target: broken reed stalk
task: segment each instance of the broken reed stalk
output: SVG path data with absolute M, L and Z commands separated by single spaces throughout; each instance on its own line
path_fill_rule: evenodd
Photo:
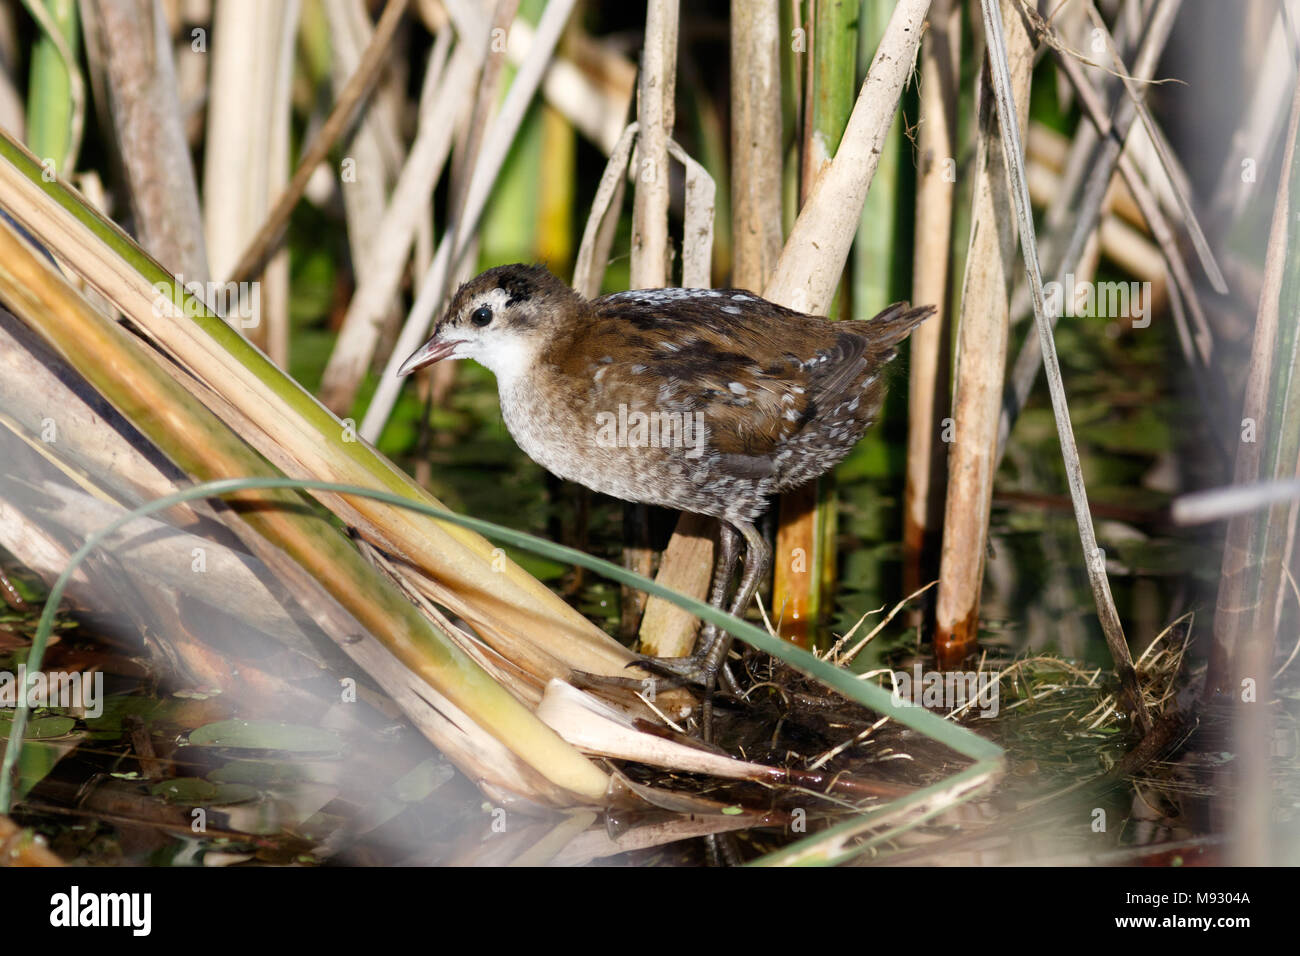
M 913 331 L 909 341 L 908 438 L 903 524 L 904 592 L 911 593 L 937 576 L 937 554 L 941 539 L 947 456 L 942 424 L 950 409 L 951 313 L 948 294 L 951 235 L 956 177 L 956 128 L 959 97 L 962 4 L 939 0 L 933 5 L 928 32 L 922 43 L 919 89 L 920 103 L 914 241 L 912 303 L 936 305 L 936 315 Z
M 1041 341 L 1044 366 L 1085 561 L 1100 620 L 1115 666 L 1115 670 L 1143 735 L 1151 732 L 1153 722 L 1137 682 L 1137 677 L 1106 574 L 1105 555 L 1097 545 L 1083 477 L 1049 319 L 1046 315 L 1041 268 L 1037 255 L 1032 211 L 1024 169 L 1024 155 L 1003 27 L 1003 16 L 990 0 L 981 0 L 991 75 L 1011 199 L 1019 225 L 1020 242 L 1029 279 L 1036 327 Z M 1032 58 L 1032 49 L 1017 10 L 1013 10 L 1017 32 L 1023 35 L 1028 56 Z

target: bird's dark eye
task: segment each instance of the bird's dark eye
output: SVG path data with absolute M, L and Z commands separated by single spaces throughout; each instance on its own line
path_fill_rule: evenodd
M 472 313 L 471 318 L 472 323 L 476 326 L 482 327 L 491 323 L 493 317 L 493 313 L 490 307 L 484 306 L 477 309 Z

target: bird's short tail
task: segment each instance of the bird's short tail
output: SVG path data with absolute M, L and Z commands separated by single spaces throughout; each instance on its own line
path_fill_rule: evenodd
M 893 346 L 902 342 L 914 328 L 935 314 L 935 306 L 927 306 L 912 308 L 906 303 L 896 303 L 888 307 L 866 323 L 874 342 L 885 347 Z

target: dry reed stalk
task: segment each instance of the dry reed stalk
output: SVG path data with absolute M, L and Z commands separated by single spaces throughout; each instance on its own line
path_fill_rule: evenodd
M 374 140 L 383 165 L 383 179 L 391 184 L 399 172 L 405 155 L 404 117 L 410 104 L 407 89 L 410 68 L 404 61 L 391 61 L 387 70 L 381 70 L 377 85 L 356 125 L 356 136 L 365 136 Z M 360 67 L 375 31 L 366 0 L 329 0 L 322 11 L 329 27 L 331 53 L 330 76 L 335 101 L 343 96 L 347 83 Z
M 179 321 L 158 308 L 158 295 L 149 280 L 112 252 L 90 229 L 8 162 L 0 163 L 0 193 L 12 215 L 28 230 L 60 253 L 67 265 L 133 320 L 153 341 L 194 373 L 178 376 L 276 466 L 292 475 L 380 486 L 433 504 L 433 499 L 362 443 L 344 441 L 351 432 L 301 391 L 282 379 L 224 323 L 198 320 Z M 445 605 L 478 627 L 519 633 L 547 646 L 573 669 L 621 674 L 631 655 L 542 585 L 508 561 L 498 562 L 491 545 L 479 536 L 385 506 L 323 494 L 321 500 L 373 540 L 382 541 L 416 565 L 427 569 L 449 590 Z
M 585 298 L 593 298 L 599 295 L 605 268 L 611 252 L 614 235 L 626 185 L 628 166 L 636 140 L 639 124 L 633 123 L 626 127 L 615 144 L 598 184 L 575 261 L 572 287 Z
M 96 44 L 103 63 L 112 112 L 113 127 L 128 184 L 133 215 L 141 245 L 158 258 L 171 273 L 183 275 L 186 281 L 207 282 L 211 277 L 204 241 L 197 187 L 181 115 L 167 24 L 159 0 L 97 0 L 87 6 L 87 42 Z
M 637 69 L 625 57 L 576 29 L 571 29 L 565 40 L 565 50 L 554 59 L 543 78 L 541 92 L 549 104 L 607 155 L 612 152 L 623 131 L 636 86 Z M 528 60 L 534 37 L 533 27 L 525 21 L 517 20 L 509 35 L 507 52 L 511 63 L 517 67 Z
M 1142 229 L 1131 224 L 1126 217 L 1115 214 L 1108 208 L 1112 200 L 1121 194 L 1113 187 L 1102 206 L 1102 212 L 1097 229 L 1090 237 L 1083 259 L 1087 258 L 1086 250 L 1097 246 L 1099 252 L 1136 278 L 1153 283 L 1152 302 L 1163 299 L 1167 268 L 1161 251 Z M 1038 208 L 1047 206 L 1061 189 L 1061 177 L 1054 171 L 1031 160 L 1026 169 L 1031 199 Z M 1085 282 L 1083 275 L 1094 270 L 1081 268 L 1077 263 L 1071 270 L 1079 282 Z M 1152 307 L 1152 312 L 1159 312 L 1159 307 Z M 1028 297 L 1027 285 L 1024 296 Z
M 843 271 L 882 144 L 897 110 L 898 102 L 915 62 L 923 24 L 931 0 L 899 0 L 856 102 L 835 157 L 816 182 L 787 239 L 773 277 L 764 290 L 765 298 L 800 311 L 821 314 L 826 313 Z
M 426 720 L 441 721 L 435 744 L 472 776 L 489 774 L 494 784 L 552 804 L 571 805 L 578 793 L 582 800 L 599 802 L 606 792 L 607 776 L 569 747 L 442 635 L 359 555 L 343 535 L 318 516 L 301 510 L 298 494 L 284 491 L 241 492 L 236 499 L 252 507 L 240 512 L 244 521 L 320 582 L 374 639 L 341 647 L 357 660 L 368 654 L 394 657 L 404 665 L 412 696 L 404 701 Z M 152 353 L 115 323 L 98 314 L 6 224 L 0 224 L 0 285 L 18 315 L 36 327 L 98 392 L 110 394 L 119 411 L 188 473 L 203 479 L 268 475 L 273 471 L 160 367 Z M 182 316 L 170 314 L 168 321 L 179 326 Z
M 1248 486 L 1262 480 L 1267 430 L 1276 428 L 1278 423 L 1270 420 L 1270 380 L 1279 338 L 1280 304 L 1288 262 L 1288 219 L 1296 199 L 1291 194 L 1290 172 L 1297 159 L 1297 138 L 1300 134 L 1300 82 L 1295 86 L 1288 132 L 1288 141 L 1271 228 L 1242 409 L 1242 429 L 1251 426 L 1253 440 L 1241 440 L 1236 450 L 1233 486 Z M 1257 671 L 1243 672 L 1240 666 L 1240 649 L 1250 636 L 1260 607 L 1259 595 L 1249 593 L 1258 574 L 1265 530 L 1261 514 L 1243 514 L 1230 519 L 1226 533 L 1212 643 L 1205 689 L 1207 696 L 1221 692 L 1234 693 L 1238 688 L 1234 686 L 1242 676 L 1259 678 Z
M 388 0 L 359 66 L 340 95 L 334 107 L 312 140 L 303 150 L 297 167 L 287 186 L 278 197 L 271 213 L 232 269 L 227 281 L 236 282 L 246 281 L 263 271 L 266 263 L 282 241 L 290 214 L 303 194 L 312 175 L 350 125 L 360 105 L 368 96 L 388 54 L 388 49 L 397 31 L 409 0 Z
M 1108 198 L 1117 186 L 1114 171 L 1121 154 L 1130 144 L 1130 133 L 1137 115 L 1136 104 L 1130 98 L 1121 98 L 1110 117 L 1110 134 L 1099 140 L 1097 130 L 1086 124 L 1076 132 L 1076 143 L 1070 145 L 1075 159 L 1087 153 L 1087 169 L 1071 169 L 1066 186 L 1051 205 L 1042 250 L 1048 260 L 1058 260 L 1054 278 L 1062 283 L 1102 218 Z M 1159 59 L 1167 42 L 1182 0 L 1163 0 L 1151 9 L 1134 64 L 1135 77 L 1144 82 L 1152 80 Z M 1022 406 L 1041 362 L 1036 337 L 1030 336 L 1018 357 L 1013 377 L 1016 401 Z M 1027 282 L 1018 285 L 1013 302 L 1013 322 L 1030 312 L 1031 306 Z M 1009 413 L 1004 418 L 1004 428 L 1015 417 Z
M 714 246 L 714 223 L 716 211 L 717 189 L 715 182 L 703 165 L 692 157 L 671 137 L 668 142 L 669 156 L 682 165 L 684 174 L 684 209 L 681 251 L 682 271 L 682 286 L 689 288 L 707 288 L 712 286 L 711 276 Z
M 206 143 L 221 145 L 206 151 L 203 184 L 204 232 L 213 279 L 219 282 L 232 270 L 243 248 L 265 220 L 273 201 L 287 182 L 289 162 L 290 89 L 300 2 L 265 4 L 252 0 L 233 0 L 218 7 L 213 30 L 210 97 L 207 112 Z M 288 252 L 282 249 L 255 280 L 260 283 L 258 324 L 246 327 L 249 338 L 282 367 L 288 366 Z
M 1210 421 L 1227 402 L 1227 386 L 1217 365 L 1212 362 L 1214 340 L 1201 298 L 1173 230 L 1152 187 L 1144 180 L 1134 157 L 1127 150 L 1119 154 L 1115 162 L 1143 220 L 1162 252 L 1170 281 L 1164 284 L 1181 350 L 1190 370 L 1195 396 Z M 1062 70 L 1076 90 L 1085 113 L 1103 140 L 1103 158 L 1115 153 L 1118 129 L 1113 123 L 1121 119 L 1130 122 L 1134 116 L 1131 101 L 1126 98 L 1117 106 L 1115 120 L 1108 118 L 1099 96 L 1077 62 L 1051 42 L 1051 28 L 1039 23 L 1040 32 L 1053 44 Z M 1027 340 L 1016 363 L 1007 395 L 1001 433 L 1002 447 L 1037 374 L 1038 363 L 1032 360 L 1037 347 L 1032 337 Z M 1148 32 L 1139 55 L 1138 72 L 1153 72 L 1155 59 L 1169 24 L 1160 22 L 1161 16 L 1169 17 L 1169 4 L 1152 9 L 1153 29 Z M 1212 431 L 1212 448 L 1227 471 L 1228 456 L 1217 431 Z M 1102 167 L 1094 166 L 1091 192 L 1095 196 L 1102 188 L 1099 178 Z M 1168 185 L 1166 191 L 1181 189 L 1186 193 L 1186 187 Z M 1157 183 L 1167 183 L 1162 174 Z M 1144 132 L 1140 126 L 1134 134 Z
M 1171 277 L 1188 307 L 1195 324 L 1195 344 L 1203 365 L 1208 363 L 1213 341 L 1196 286 L 1171 226 L 1150 186 L 1145 182 L 1133 158 L 1122 152 L 1116 161 L 1118 168 L 1138 207 L 1144 220 L 1166 259 Z M 1046 22 L 1034 21 L 1035 30 L 1052 46 L 1060 67 L 1074 89 L 1085 114 L 1103 140 L 1112 136 L 1112 122 L 1099 93 L 1078 62 L 1070 55 L 1058 49 L 1059 39 Z
M 490 119 L 497 106 L 506 58 L 504 37 L 508 36 L 518 12 L 519 0 L 495 0 L 483 39 L 487 46 L 481 59 L 476 93 L 469 112 L 460 114 L 448 182 L 449 207 L 442 245 L 454 250 L 461 247 L 460 234 L 479 157 Z M 477 231 L 468 243 L 456 269 L 435 270 L 431 261 L 421 279 L 419 296 L 431 297 L 440 302 L 447 298 L 452 281 L 463 277 L 473 248 L 473 258 L 477 259 Z M 441 394 L 450 389 L 454 380 L 455 366 L 446 362 L 443 367 L 425 373 Z M 348 398 L 354 397 L 360 374 L 369 366 L 375 336 L 364 353 L 365 363 L 361 364 L 359 357 L 346 357 L 355 373 Z M 341 358 L 345 353 L 336 347 L 335 355 Z M 427 434 L 427 430 L 422 433 L 421 450 Z
M 706 170 L 670 138 L 668 146 L 670 156 L 682 163 L 685 170 L 685 208 L 682 251 L 682 286 L 689 288 L 711 287 L 711 266 L 716 187 Z M 716 522 L 698 515 L 683 514 L 662 556 L 656 582 L 680 592 L 703 600 L 711 577 L 716 539 Z M 674 604 L 656 596 L 650 596 L 641 605 L 639 634 L 642 652 L 655 656 L 681 656 L 690 652 L 698 620 Z
M 1092 1 L 1086 0 L 1087 9 L 1095 28 L 1104 38 L 1129 101 L 1141 119 L 1176 202 L 1182 221 L 1207 277 L 1216 292 L 1222 295 L 1228 293 L 1228 287 L 1195 213 L 1190 196 L 1190 184 L 1185 173 L 1177 163 L 1132 76 L 1128 72 L 1111 34 Z M 1152 11 L 1152 23 L 1159 23 L 1162 16 L 1172 22 L 1182 0 L 1168 0 Z
M 1150 239 L 1146 226 L 1122 183 L 1114 181 L 1105 196 L 1102 206 L 1101 228 L 1120 228 L 1130 230 L 1141 238 L 1151 253 L 1160 257 L 1160 251 Z M 1049 208 L 1064 189 L 1064 181 L 1059 169 L 1034 156 L 1031 151 L 1027 165 L 1027 174 L 1032 202 L 1038 208 Z M 1028 316 L 1028 311 L 1022 310 L 1022 314 L 1016 312 L 1016 305 L 1028 305 L 1028 286 L 1017 286 L 1018 298 L 1013 298 L 1012 313 L 1023 318 Z M 1145 268 L 1141 274 L 1145 278 L 1150 276 Z M 1164 272 L 1163 264 L 1160 271 Z
M 1272 788 L 1276 767 L 1269 741 L 1274 740 L 1273 676 L 1283 585 L 1288 569 L 1300 504 L 1295 499 L 1275 504 L 1263 512 L 1235 517 L 1228 524 L 1205 690 L 1207 699 L 1220 692 L 1234 705 L 1234 796 L 1229 806 L 1234 865 L 1264 865 L 1279 858 L 1269 822 L 1275 819 Z M 1294 479 L 1300 469 L 1296 417 L 1300 410 L 1297 379 L 1300 375 L 1300 337 L 1296 315 L 1297 288 L 1300 283 L 1300 234 L 1295 227 L 1300 169 L 1300 83 L 1296 81 L 1274 216 L 1270 233 L 1242 413 L 1242 439 L 1237 450 L 1234 485 L 1245 485 L 1260 479 Z M 1253 423 L 1257 434 L 1246 440 L 1247 423 Z
M 779 0 L 731 0 L 731 184 L 733 255 L 732 286 L 761 292 L 780 256 L 782 240 L 781 217 L 781 190 L 782 176 Z
M 669 253 L 668 220 L 669 190 L 668 143 L 675 121 L 676 62 L 679 12 L 677 0 L 648 0 L 644 46 L 637 92 L 639 129 L 635 162 L 635 182 L 631 250 L 631 288 L 659 288 L 669 285 L 668 257 Z
M 1070 183 L 1065 168 L 1074 161 L 1075 145 L 1081 132 L 1086 129 L 1095 140 L 1096 133 L 1091 124 L 1081 124 L 1074 139 L 1031 119 L 1026 146 L 1030 172 L 1049 173 L 1053 176 L 1053 188 L 1034 194 L 1036 184 L 1032 174 L 1030 180 L 1031 194 L 1037 204 L 1054 208 L 1066 192 L 1064 187 Z M 1105 199 L 1105 206 L 1112 213 L 1130 225 L 1145 232 L 1149 231 L 1135 200 L 1122 179 L 1112 178 Z M 1026 286 L 1023 291 L 1027 302 L 1028 291 Z
M 380 231 L 388 194 L 404 160 L 405 147 L 398 137 L 396 118 L 387 107 L 391 103 L 376 91 L 344 150 L 344 165 L 338 178 L 343 203 L 352 271 L 356 285 L 364 284 L 373 267 L 370 253 L 384 238 Z M 355 72 L 373 33 L 373 26 L 361 0 L 324 0 L 322 7 L 329 26 L 331 55 L 330 82 L 335 98 L 341 96 L 348 80 Z M 376 323 L 382 327 L 390 327 L 399 319 L 398 304 L 395 296 L 384 307 Z M 431 54 L 430 63 L 436 65 L 449 48 L 450 30 L 444 30 L 435 40 L 436 56 Z
M 639 129 L 633 163 L 635 170 L 630 257 L 630 288 L 661 288 L 671 284 L 668 216 L 670 182 L 667 147 L 675 124 L 676 67 L 679 11 L 678 0 L 647 0 L 644 42 L 637 88 L 637 120 Z M 647 543 L 645 506 L 624 505 L 623 566 L 649 577 L 653 572 L 654 553 Z M 647 602 L 647 594 L 625 586 L 620 588 L 620 625 L 625 636 L 638 632 Z M 693 596 L 698 596 L 707 584 L 692 587 Z M 680 553 L 683 543 L 674 550 Z
M 704 600 L 714 564 L 718 529 L 716 520 L 699 515 L 683 514 L 679 518 L 671 538 L 661 557 L 660 567 L 654 578 L 657 582 L 678 592 Z M 659 657 L 678 657 L 687 655 L 693 650 L 699 619 L 671 602 L 652 596 L 644 604 L 638 634 L 641 653 Z
M 941 541 L 947 446 L 940 440 L 950 404 L 950 348 L 949 269 L 953 203 L 956 179 L 956 129 L 961 53 L 961 4 L 940 0 L 932 7 L 929 30 L 922 43 L 919 82 L 920 101 L 913 267 L 912 302 L 936 304 L 936 315 L 913 332 L 909 343 L 908 435 L 903 524 L 904 591 L 911 594 L 938 572 L 933 558 Z
M 396 376 L 397 368 L 427 335 L 436 314 L 443 304 L 449 276 L 459 275 L 462 268 L 471 268 L 467 255 L 492 189 L 575 6 L 575 0 L 550 0 L 538 23 L 530 59 L 517 73 L 484 141 L 480 158 L 473 171 L 465 204 L 464 216 L 440 243 L 433 262 L 420 281 L 418 293 L 381 375 L 359 430 L 367 440 L 375 441 L 388 420 L 403 381 Z
M 733 286 L 760 291 L 781 250 L 781 115 L 779 65 L 779 18 L 777 0 L 749 3 L 731 0 L 732 168 L 731 180 L 733 255 Z M 682 516 L 662 557 L 657 582 L 702 599 L 706 593 L 715 557 L 717 526 L 712 519 L 687 514 Z M 691 651 L 699 620 L 670 603 L 653 597 L 647 603 L 640 630 L 641 650 L 656 656 L 683 656 Z
M 518 11 L 519 0 L 495 0 L 486 39 L 488 46 L 486 56 L 481 65 L 480 75 L 472 110 L 467 116 L 467 122 L 457 143 L 449 180 L 450 194 L 447 233 L 443 240 L 456 245 L 456 235 L 461 226 L 468 201 L 472 172 L 476 169 L 485 134 L 497 105 L 506 59 L 505 46 L 499 38 L 508 35 Z M 446 294 L 446 288 L 439 291 L 440 297 Z
M 1021 246 L 1033 301 L 1035 322 L 1043 355 L 1043 364 L 1084 559 L 1099 618 L 1129 712 L 1144 735 L 1151 735 L 1155 725 L 1140 687 L 1107 577 L 1104 553 L 1098 546 L 1052 333 L 1052 324 L 1046 312 L 1041 265 L 1038 257 L 1033 217 L 1024 168 L 1022 117 L 1016 107 L 1001 13 L 991 0 L 981 0 L 991 75 L 1010 196 L 1019 225 Z M 1017 16 L 1013 30 L 1024 26 Z
M 350 301 L 323 374 L 320 397 L 337 414 L 346 414 L 378 345 L 383 312 L 398 293 L 407 258 L 421 224 L 427 220 L 433 191 L 450 153 L 456 121 L 465 108 L 484 52 L 483 45 L 472 38 L 461 37 L 442 71 L 436 70 L 439 57 L 431 56 L 425 84 L 430 95 L 422 96 L 418 130 L 376 230 L 376 244 L 363 251 L 364 265 L 358 269 L 359 282 Z M 438 44 L 450 43 L 451 30 L 445 30 Z
M 985 71 L 979 101 L 979 144 L 976 162 L 972 219 L 957 334 L 953 423 L 936 614 L 935 652 L 942 669 L 957 668 L 976 647 L 996 454 L 998 426 L 1006 358 L 1011 284 L 1018 272 L 1015 259 L 1016 227 L 1006 214 L 1012 203 L 1007 191 L 1007 159 L 1000 139 L 994 92 Z M 1022 123 L 1027 117 L 1034 47 L 1013 0 L 1000 0 L 1008 25 L 1007 58 L 1010 64 L 1012 89 Z
M 1058 206 L 1049 212 L 1048 222 L 1060 221 L 1061 228 L 1070 228 L 1069 248 L 1064 253 L 1055 278 L 1063 282 L 1074 251 L 1082 248 L 1099 215 L 1099 210 L 1111 183 L 1111 170 L 1117 166 L 1153 237 L 1161 249 L 1177 293 L 1169 295 L 1179 335 L 1201 402 L 1209 409 L 1213 400 L 1208 395 L 1209 386 L 1218 386 L 1218 376 L 1211 374 L 1207 386 L 1203 370 L 1211 367 L 1212 335 L 1194 283 L 1176 239 L 1155 195 L 1142 177 L 1134 161 L 1120 146 L 1137 113 L 1131 98 L 1117 104 L 1114 119 L 1107 113 L 1098 93 L 1074 57 L 1060 48 L 1064 45 L 1048 23 L 1031 17 L 1030 24 L 1056 54 L 1059 65 L 1078 95 L 1081 104 L 1101 140 L 1099 159 L 1090 164 L 1088 194 L 1078 203 L 1083 215 L 1074 217 L 1073 206 Z M 1022 347 L 1012 371 L 1000 427 L 999 457 L 1041 366 L 1038 338 L 1030 335 Z M 1178 7 L 1178 0 L 1164 0 L 1152 10 L 1149 30 L 1145 34 L 1136 65 L 1139 77 L 1152 76 Z M 1196 330 L 1188 326 L 1182 304 L 1186 303 Z M 1067 210 L 1073 218 L 1069 223 L 1063 221 Z

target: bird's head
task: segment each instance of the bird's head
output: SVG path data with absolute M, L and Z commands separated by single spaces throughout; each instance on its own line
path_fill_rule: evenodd
M 461 286 L 428 341 L 412 354 L 398 370 L 399 377 L 444 359 L 472 358 L 496 374 L 499 379 L 527 369 L 554 332 L 583 300 L 544 267 L 515 264 L 491 268 Z

